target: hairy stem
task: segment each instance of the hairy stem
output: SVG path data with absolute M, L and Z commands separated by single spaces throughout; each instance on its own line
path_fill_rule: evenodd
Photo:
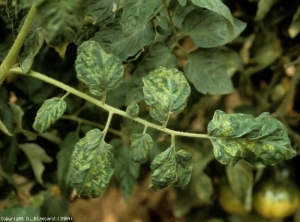
M 205 138 L 210 140 L 211 136 L 204 134 L 190 133 L 184 132 L 180 132 L 166 128 L 162 128 L 162 126 L 147 121 L 138 117 L 132 117 L 124 111 L 118 109 L 108 105 L 107 104 L 103 105 L 101 101 L 98 100 L 67 85 L 40 73 L 32 71 L 29 71 L 27 74 L 23 73 L 20 67 L 15 67 L 10 70 L 12 73 L 26 75 L 26 76 L 30 76 L 48 83 L 67 91 L 81 98 L 86 100 L 107 111 L 124 117 L 130 119 L 148 127 L 167 133 L 171 135 L 188 137 L 195 138 Z
M 25 40 L 35 16 L 36 12 L 36 7 L 37 6 L 33 5 L 30 10 L 22 27 L 13 45 L 8 54 L 2 63 L 0 67 L 0 86 L 9 74 L 9 69 L 13 66 L 19 52 L 23 43 Z

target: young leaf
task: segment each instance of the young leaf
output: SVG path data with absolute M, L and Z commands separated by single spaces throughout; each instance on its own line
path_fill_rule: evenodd
M 139 111 L 139 107 L 137 103 L 135 102 L 131 103 L 126 109 L 126 113 L 130 115 L 131 117 L 135 117 L 138 116 Z
M 62 0 L 58 1 L 46 0 L 38 5 L 38 15 L 45 34 L 45 37 L 48 43 L 53 46 L 58 47 L 64 43 L 73 41 L 75 38 L 77 33 L 83 24 L 85 12 L 85 0 Z
M 78 47 L 78 53 L 77 58 L 75 62 L 75 66 L 77 73 L 78 79 L 85 83 L 89 88 L 91 93 L 97 96 L 101 96 L 107 92 L 118 87 L 122 84 L 123 76 L 123 67 L 121 61 L 116 57 L 112 54 L 107 54 L 97 42 L 93 41 L 86 41 Z
M 153 141 L 150 135 L 146 133 L 142 133 L 144 134 L 132 134 L 130 137 L 131 145 L 129 149 L 130 149 L 130 156 L 133 161 L 137 163 L 142 163 L 146 161 L 149 153 L 151 150 L 153 146 Z
M 0 118 L 0 130 L 8 136 L 12 136 L 12 134 L 7 128 L 1 120 Z
M 59 98 L 54 97 L 54 98 L 46 100 L 43 104 L 38 111 L 34 121 L 33 128 L 37 131 L 41 133 L 45 131 L 62 116 L 65 111 L 67 106 L 65 101 Z
M 143 90 L 146 104 L 151 107 L 150 114 L 152 117 L 160 122 L 164 123 L 170 113 L 178 114 L 185 108 L 187 99 L 190 94 L 190 88 L 182 72 L 181 72 L 176 69 L 169 69 L 160 67 L 149 73 L 149 75 L 143 78 L 144 85 Z
M 41 184 L 43 183 L 42 176 L 43 173 L 45 168 L 43 164 L 43 162 L 48 163 L 52 162 L 52 158 L 47 155 L 43 148 L 38 145 L 34 143 L 26 143 L 24 144 L 19 144 L 19 148 L 24 151 L 31 165 L 35 176 L 38 182 Z
M 143 92 L 143 85 L 142 78 L 147 75 L 149 74 L 149 72 L 160 66 L 168 68 L 176 68 L 177 64 L 176 57 L 172 54 L 170 49 L 165 43 L 161 42 L 155 42 L 151 47 L 149 54 L 146 55 L 144 59 L 139 65 L 135 71 L 134 71 L 126 98 L 126 104 L 128 105 L 132 103 L 133 102 L 139 102 L 143 100 L 144 99 Z
M 193 84 L 198 91 L 204 94 L 208 93 L 214 95 L 221 95 L 230 93 L 234 90 L 233 85 L 227 71 L 226 63 L 226 59 L 228 55 L 227 51 L 219 49 L 202 49 L 191 53 L 188 57 L 188 62 L 184 69 L 186 76 Z
M 246 24 L 234 18 L 233 29 L 233 35 L 231 35 L 227 27 L 228 21 L 221 16 L 209 10 L 206 10 L 199 8 L 190 12 L 185 18 L 182 24 L 182 33 L 186 35 L 190 35 L 190 36 L 196 45 L 203 48 L 210 48 L 224 45 L 229 42 L 233 39 L 237 37 L 245 28 Z
M 233 166 L 241 159 L 244 159 L 253 165 L 259 167 L 269 165 L 273 165 L 284 160 L 290 159 L 296 155 L 296 151 L 292 149 L 290 140 L 289 140 L 286 128 L 281 122 L 274 118 L 270 118 L 269 113 L 264 112 L 259 117 L 255 118 L 250 115 L 244 114 L 226 114 L 222 111 L 218 110 L 215 113 L 213 118 L 208 125 L 208 133 L 212 142 L 216 159 L 223 164 L 229 164 Z
M 174 186 L 178 186 L 180 187 L 184 186 L 188 184 L 190 180 L 193 166 L 192 155 L 185 150 L 180 150 L 175 153 L 176 162 L 176 166 L 177 176 L 176 181 L 174 184 Z
M 155 157 L 155 158 L 151 164 L 150 168 L 153 170 L 151 183 L 149 187 L 155 190 L 160 189 L 162 189 L 172 184 L 176 179 L 177 178 L 176 173 L 176 164 L 174 148 L 173 145 L 166 150 Z
M 75 187 L 77 194 L 82 197 L 91 197 L 95 198 L 100 196 L 101 192 L 106 188 L 113 173 L 115 164 L 113 150 L 112 146 L 104 142 L 102 132 L 98 129 L 94 129 L 87 132 L 86 136 L 79 141 L 75 146 L 75 149 L 71 157 L 70 168 L 70 177 L 71 185 Z
M 140 1 L 134 0 L 125 0 L 124 3 L 124 7 L 122 19 L 122 24 L 125 35 L 130 35 L 138 29 L 144 29 L 144 26 L 148 23 L 149 19 L 152 15 L 156 8 L 161 4 L 161 0 L 138 0 Z
M 129 57 L 133 56 L 141 50 L 144 46 L 149 44 L 153 42 L 155 37 L 155 33 L 154 28 L 152 22 L 148 22 L 142 29 L 137 29 L 133 32 L 128 35 L 124 34 L 121 24 L 113 23 L 108 25 L 100 31 L 96 33 L 92 40 L 96 41 L 101 44 L 101 45 L 107 52 L 112 53 L 116 56 L 123 61 Z

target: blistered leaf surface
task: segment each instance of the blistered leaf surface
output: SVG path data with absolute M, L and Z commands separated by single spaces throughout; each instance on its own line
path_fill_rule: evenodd
M 233 85 L 229 76 L 227 72 L 227 68 L 226 63 L 228 56 L 228 51 L 223 50 L 219 49 L 201 49 L 189 54 L 188 58 L 188 62 L 184 69 L 187 78 L 188 78 L 198 91 L 204 94 L 208 93 L 214 95 L 221 95 L 230 93 L 234 90 Z M 230 63 L 230 67 L 232 68 L 232 64 Z
M 75 63 L 77 74 L 78 79 L 85 83 L 89 88 L 91 93 L 97 96 L 101 96 L 107 92 L 118 87 L 122 84 L 123 78 L 123 67 L 121 61 L 116 57 L 112 54 L 107 54 L 97 42 L 93 41 L 86 41 L 78 47 L 78 54 Z
M 225 164 L 235 165 L 240 159 L 244 159 L 253 165 L 259 167 L 269 165 L 273 165 L 284 160 L 290 159 L 296 155 L 296 151 L 292 149 L 290 140 L 289 140 L 286 128 L 281 122 L 274 118 L 270 118 L 269 113 L 264 112 L 259 117 L 255 118 L 250 115 L 244 114 L 226 114 L 222 111 L 218 110 L 215 113 L 213 118 L 208 125 L 208 133 L 211 137 L 211 140 L 213 144 L 215 157 L 220 163 Z
M 135 117 L 138 116 L 139 111 L 139 107 L 137 103 L 136 102 L 132 102 L 126 109 L 126 113 L 130 115 L 131 117 Z
M 126 104 L 129 104 L 133 102 L 139 102 L 143 100 L 144 99 L 143 90 L 143 85 L 142 78 L 147 75 L 156 68 L 160 66 L 168 68 L 175 68 L 177 65 L 176 57 L 171 53 L 171 50 L 165 43 L 161 42 L 155 42 L 157 43 L 153 44 L 150 50 L 149 54 L 146 55 L 143 61 L 142 61 L 134 72 L 132 78 L 126 98 Z
M 185 150 L 178 150 L 180 151 L 176 152 L 175 159 L 176 157 L 177 171 L 177 178 L 175 183 L 174 184 L 175 186 L 179 186 L 181 187 L 187 185 L 190 180 L 193 166 L 192 155 Z
M 146 161 L 149 154 L 153 146 L 153 141 L 150 135 L 146 133 L 142 133 L 144 134 L 132 134 L 130 137 L 131 145 L 129 149 L 130 149 L 130 156 L 133 161 L 137 163 L 142 163 Z
M 101 131 L 97 129 L 94 129 L 87 132 L 86 136 L 79 141 L 75 146 L 75 149 L 71 157 L 70 168 L 70 179 L 72 186 L 74 186 L 76 191 L 79 196 L 84 197 L 99 197 L 101 193 L 106 187 L 114 171 L 114 155 L 112 146 L 104 142 L 103 135 Z
M 34 121 L 33 128 L 37 131 L 41 133 L 45 131 L 62 116 L 65 111 L 67 106 L 65 101 L 59 98 L 54 97 L 54 98 L 46 100 L 45 101 L 38 111 Z
M 168 148 L 168 149 L 156 156 L 150 166 L 151 170 L 153 170 L 151 183 L 149 187 L 155 190 L 164 188 L 172 184 L 176 186 L 185 186 L 189 181 L 191 176 L 192 170 L 192 156 L 186 150 L 181 150 L 175 153 L 174 147 L 172 146 Z
M 185 108 L 187 99 L 190 94 L 190 89 L 189 85 L 182 72 L 181 72 L 176 69 L 170 69 L 159 67 L 153 71 L 147 76 L 143 78 L 144 85 L 143 90 L 146 104 L 150 107 L 150 115 L 155 119 L 163 123 L 166 121 L 167 116 L 171 113 L 177 114 L 181 112 Z

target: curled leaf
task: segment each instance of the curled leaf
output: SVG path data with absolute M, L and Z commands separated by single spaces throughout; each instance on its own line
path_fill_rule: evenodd
M 89 88 L 91 93 L 97 96 L 101 96 L 107 92 L 118 87 L 122 84 L 123 78 L 123 67 L 121 61 L 116 57 L 112 54 L 107 54 L 97 42 L 91 40 L 85 42 L 78 47 L 78 53 L 75 65 L 76 70 L 78 79 L 85 83 Z
M 33 128 L 37 131 L 41 133 L 45 131 L 62 116 L 66 109 L 67 105 L 65 101 L 59 98 L 54 97 L 54 98 L 46 100 L 38 111 L 34 121 Z
M 71 157 L 70 168 L 70 177 L 71 185 L 75 187 L 77 194 L 82 197 L 91 197 L 95 198 L 100 196 L 101 192 L 105 189 L 108 184 L 111 177 L 113 175 L 115 162 L 114 161 L 114 155 L 112 146 L 104 142 L 103 137 L 103 133 L 98 129 L 93 129 L 86 133 L 86 136 L 79 141 L 75 146 L 75 149 Z
M 244 159 L 253 165 L 259 167 L 269 165 L 273 165 L 284 160 L 290 159 L 296 155 L 296 151 L 292 149 L 290 140 L 289 140 L 286 128 L 281 122 L 274 118 L 270 118 L 269 113 L 264 112 L 259 117 L 255 118 L 250 115 L 244 114 L 226 114 L 222 111 L 218 110 L 215 113 L 213 118 L 208 125 L 208 133 L 213 144 L 215 157 L 220 163 L 225 164 L 235 165 L 240 159 Z

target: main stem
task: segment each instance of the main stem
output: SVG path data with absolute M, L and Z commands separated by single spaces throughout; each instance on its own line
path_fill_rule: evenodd
M 0 86 L 1 86 L 3 82 L 9 74 L 9 69 L 13 66 L 19 52 L 23 43 L 24 42 L 29 31 L 32 23 L 36 14 L 36 7 L 37 6 L 33 5 L 30 10 L 22 27 L 13 45 L 8 54 L 2 63 L 0 67 Z
M 120 116 L 131 119 L 145 126 L 150 127 L 169 134 L 172 135 L 176 136 L 180 136 L 196 138 L 204 138 L 208 139 L 212 138 L 209 135 L 192 133 L 182 132 L 175 131 L 167 128 L 162 128 L 162 126 L 147 121 L 138 117 L 133 118 L 124 111 L 118 109 L 113 107 L 106 104 L 102 104 L 102 101 L 96 99 L 71 87 L 63 83 L 42 74 L 37 72 L 31 71 L 30 70 L 27 74 L 23 73 L 20 67 L 16 67 L 9 70 L 12 72 L 18 74 L 20 74 L 33 77 L 53 85 L 79 97 L 86 100 L 107 111 L 110 113 L 119 115 Z

